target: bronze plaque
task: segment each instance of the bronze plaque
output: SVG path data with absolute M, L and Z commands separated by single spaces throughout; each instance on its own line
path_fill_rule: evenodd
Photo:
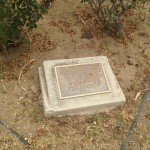
M 55 66 L 55 70 L 57 85 L 60 99 L 64 99 L 69 98 L 83 96 L 95 94 L 110 92 L 110 88 L 105 72 L 103 67 L 101 63 L 92 63 L 88 64 L 78 64 L 59 66 Z

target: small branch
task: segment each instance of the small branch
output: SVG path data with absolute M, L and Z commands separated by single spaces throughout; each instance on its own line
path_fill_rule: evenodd
M 32 41 L 28 32 L 24 31 L 26 30 L 22 28 L 19 29 L 23 32 L 24 32 L 24 35 L 25 33 L 28 38 L 29 40 L 30 45 Z
M 149 91 L 149 89 L 145 89 L 140 91 L 136 94 L 136 96 L 134 100 L 136 101 L 141 94 L 141 92 Z
M 21 81 L 20 83 L 22 73 L 23 71 L 26 67 L 28 65 L 37 59 L 32 59 L 32 60 L 25 64 L 22 68 L 19 75 L 18 81 L 19 87 L 25 91 L 27 90 L 25 88 L 21 86 Z
M 92 3 L 92 1 L 94 5 L 96 10 L 98 9 L 96 2 L 93 0 L 92 0 L 91 5 Z
M 47 37 L 47 32 L 45 36 L 44 36 L 42 41 L 41 44 L 40 51 L 42 48 L 42 44 L 46 41 Z
M 4 90 L 8 93 L 9 93 L 6 87 L 3 85 Z

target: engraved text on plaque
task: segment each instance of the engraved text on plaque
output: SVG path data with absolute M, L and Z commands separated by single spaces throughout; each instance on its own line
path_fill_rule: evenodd
M 83 96 L 95 94 L 102 93 L 110 92 L 110 88 L 109 85 L 105 72 L 101 63 L 92 63 L 88 64 L 81 64 L 69 65 L 59 66 L 55 66 L 55 71 L 57 83 L 57 85 L 59 92 L 60 99 Z

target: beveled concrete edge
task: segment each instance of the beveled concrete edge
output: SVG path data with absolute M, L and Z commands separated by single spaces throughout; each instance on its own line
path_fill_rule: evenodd
M 49 99 L 48 94 L 45 89 L 46 89 L 46 84 L 44 78 L 44 73 L 42 67 L 39 67 L 39 76 L 41 91 L 41 98 L 44 109 L 44 116 L 47 117 L 52 116 L 49 114 L 53 114 L 53 110 L 51 109 L 50 108 L 50 104 L 48 103 Z
M 79 115 L 87 115 L 94 114 L 102 112 L 107 112 L 119 106 L 124 104 L 126 102 L 124 102 L 120 101 L 122 102 L 117 102 L 114 104 L 115 103 L 111 104 L 113 103 L 109 104 L 99 105 L 88 107 L 79 107 L 75 109 L 70 109 L 50 111 L 46 110 L 48 111 L 45 110 L 45 114 L 44 112 L 45 117 L 59 117 L 64 116 Z M 112 106 L 109 106 L 110 105 Z

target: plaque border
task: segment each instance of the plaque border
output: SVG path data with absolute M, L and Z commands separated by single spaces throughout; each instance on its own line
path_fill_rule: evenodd
M 93 95 L 106 93 L 110 93 L 111 91 L 110 85 L 105 71 L 102 63 L 100 62 L 95 62 L 93 63 L 88 63 L 74 64 L 64 65 L 54 66 L 55 75 L 56 79 L 57 87 L 59 95 L 60 100 L 62 100 L 72 98 L 80 97 Z M 88 65 L 89 64 L 101 64 L 104 76 L 105 77 L 108 88 L 108 90 L 107 91 L 97 92 L 86 94 L 82 94 L 71 96 L 67 96 L 63 97 L 61 94 L 60 86 L 58 78 L 57 69 L 57 68 L 61 68 L 66 67 L 75 66 Z

